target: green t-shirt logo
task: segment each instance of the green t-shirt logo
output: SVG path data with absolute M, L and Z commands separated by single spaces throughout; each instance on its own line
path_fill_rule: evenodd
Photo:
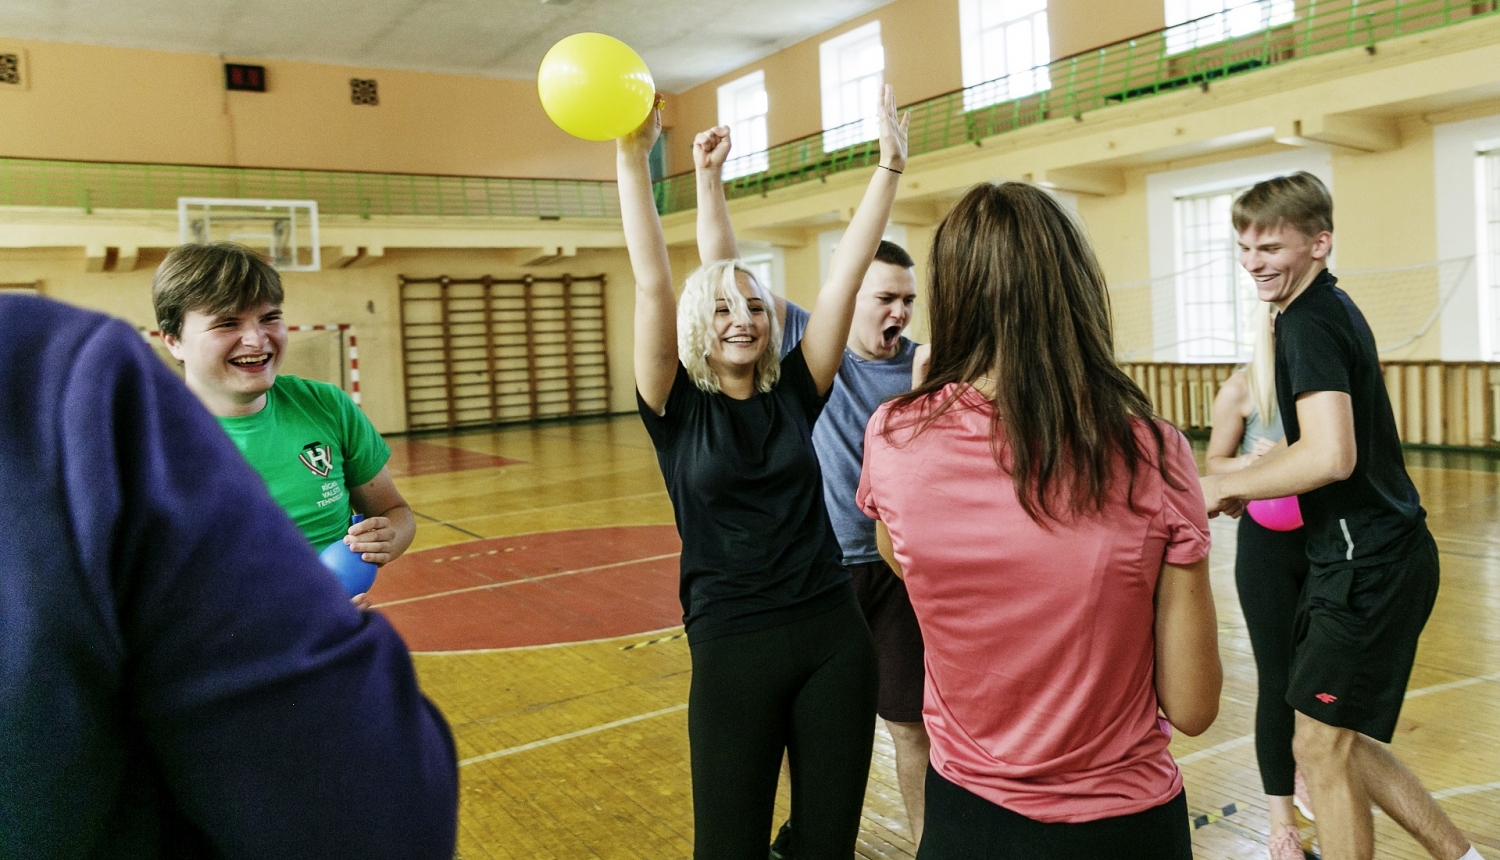
M 333 465 L 330 446 L 320 442 L 315 441 L 304 446 L 299 456 L 299 460 L 312 472 L 320 477 L 328 477 Z
M 218 418 L 220 424 L 263 479 L 272 497 L 280 504 L 316 549 L 342 539 L 350 525 L 349 489 L 363 485 L 377 476 L 388 460 L 391 451 L 369 421 L 344 392 L 330 384 L 280 374 L 276 380 L 261 411 L 248 416 Z

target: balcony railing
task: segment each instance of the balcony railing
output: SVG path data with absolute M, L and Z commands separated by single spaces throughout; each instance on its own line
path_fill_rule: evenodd
M 405 215 L 564 218 L 619 218 L 618 196 L 613 182 L 572 180 L 498 178 L 358 172 L 84 162 L 0 158 L 0 206 L 130 209 L 176 211 L 178 197 L 189 197 L 317 200 L 320 215 Z
M 909 153 L 918 155 L 964 145 L 979 145 L 987 138 L 1046 121 L 1078 117 L 1086 112 L 1184 88 L 1198 86 L 1290 60 L 1360 47 L 1372 52 L 1379 42 L 1497 13 L 1495 0 L 1362 0 L 1308 1 L 1302 17 L 1249 34 L 1184 48 L 1181 36 L 1185 29 L 1219 18 L 1223 12 L 1054 61 L 1046 67 L 1052 88 L 1020 98 L 996 103 L 993 93 L 1011 93 L 1009 80 L 1000 78 L 903 107 L 911 112 Z M 730 198 L 761 195 L 775 189 L 822 178 L 849 169 L 876 164 L 879 142 L 870 141 L 825 153 L 822 139 L 831 129 L 770 148 L 765 153 L 767 169 L 725 183 Z M 685 172 L 659 181 L 657 199 L 664 213 L 695 208 L 694 176 Z M 988 104 L 978 110 L 965 110 L 965 104 Z M 1035 77 L 1035 70 L 1017 73 Z

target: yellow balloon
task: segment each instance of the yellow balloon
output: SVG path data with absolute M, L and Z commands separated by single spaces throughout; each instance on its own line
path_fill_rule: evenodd
M 650 72 L 642 59 L 626 44 L 612 37 L 597 33 L 578 33 L 562 39 L 547 52 L 539 68 L 538 91 L 544 109 L 553 122 L 566 132 L 581 139 L 601 141 L 622 137 L 639 127 L 653 108 L 655 88 Z

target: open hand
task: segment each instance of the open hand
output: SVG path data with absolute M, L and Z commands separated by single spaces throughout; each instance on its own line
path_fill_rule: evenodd
M 693 152 L 695 168 L 699 170 L 719 170 L 726 160 L 731 149 L 730 127 L 721 125 L 699 133 L 694 139 Z
M 896 171 L 903 171 L 906 165 L 908 150 L 908 130 L 910 119 L 909 110 L 898 118 L 897 108 L 893 88 L 889 83 L 883 87 L 881 105 L 878 113 L 881 165 Z

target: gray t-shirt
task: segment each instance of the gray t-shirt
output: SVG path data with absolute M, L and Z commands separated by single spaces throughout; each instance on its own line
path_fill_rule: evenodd
M 885 400 L 910 390 L 916 344 L 902 336 L 898 353 L 889 360 L 865 360 L 847 348 L 827 403 L 813 428 L 812 437 L 822 471 L 826 507 L 841 548 L 845 565 L 868 563 L 880 560 L 875 541 L 874 521 L 857 508 L 855 498 L 862 469 L 866 426 L 873 413 Z M 802 340 L 810 313 L 788 301 L 782 343 L 783 356 Z

